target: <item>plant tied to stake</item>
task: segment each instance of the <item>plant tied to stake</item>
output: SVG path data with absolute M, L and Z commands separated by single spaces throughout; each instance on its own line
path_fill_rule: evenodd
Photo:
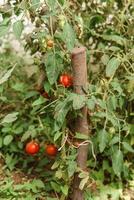
M 74 92 L 81 95 L 84 95 L 84 91 L 81 89 L 87 87 L 87 74 L 86 55 L 86 49 L 83 47 L 79 48 L 75 48 L 72 53 L 72 58 L 73 76 L 73 80 Z M 77 118 L 75 122 L 75 131 L 85 135 L 86 136 L 90 135 L 89 134 L 87 118 L 87 108 L 85 105 L 81 110 L 81 115 L 83 116 L 77 117 Z M 87 166 L 86 166 L 88 150 L 88 145 L 83 145 L 78 147 L 77 163 L 78 167 L 82 170 L 86 170 Z M 84 190 L 80 190 L 80 185 L 81 179 L 80 179 L 78 174 L 76 172 L 74 179 L 73 186 L 73 190 L 72 199 L 75 200 L 84 200 Z

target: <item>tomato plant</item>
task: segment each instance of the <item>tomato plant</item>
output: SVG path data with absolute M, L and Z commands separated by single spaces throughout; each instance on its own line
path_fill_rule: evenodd
M 127 186 L 130 194 L 132 193 L 129 185 L 133 185 L 133 175 L 134 131 L 134 93 L 134 86 L 133 25 L 133 2 L 120 0 L 102 1 L 96 0 L 92 1 L 40 0 L 34 0 L 30 1 L 0 1 L 0 117 L 0 166 L 3 162 L 2 170 L 5 169 L 12 176 L 12 171 L 18 168 L 27 174 L 37 175 L 43 182 L 33 183 L 19 187 L 23 191 L 29 188 L 27 200 L 36 198 L 45 199 L 58 199 L 66 200 L 72 191 L 72 181 L 76 171 L 81 179 L 80 189 L 84 189 L 85 193 L 85 200 L 94 199 L 127 199 L 128 197 L 123 197 Z M 87 53 L 87 64 L 88 78 L 87 88 L 81 88 L 85 95 L 78 95 L 73 92 L 73 73 L 70 55 L 74 47 L 79 47 L 85 45 Z M 86 137 L 81 133 L 74 131 L 75 119 L 81 115 L 81 108 L 86 105 L 88 109 L 88 123 L 90 130 L 90 138 Z M 88 154 L 87 167 L 90 170 L 82 171 L 77 167 L 77 151 L 80 146 L 86 147 L 88 144 Z M 9 176 L 1 187 L 0 192 L 3 199 L 16 199 L 15 187 L 9 189 Z M 33 144 L 27 153 L 31 155 L 40 155 L 35 162 L 35 156 L 28 156 L 24 152 L 26 140 L 30 142 L 31 138 L 38 138 L 40 146 Z M 53 145 L 52 146 L 46 145 L 45 152 L 48 156 L 44 156 L 44 143 Z M 20 190 L 18 198 L 23 199 L 23 195 Z M 56 147 L 59 147 L 60 151 L 59 156 L 56 156 L 58 152 Z M 49 159 L 51 155 L 55 159 Z M 39 190 L 36 188 L 39 184 Z M 32 197 L 34 193 L 36 197 Z M 2 182 L 0 179 L 0 186 Z

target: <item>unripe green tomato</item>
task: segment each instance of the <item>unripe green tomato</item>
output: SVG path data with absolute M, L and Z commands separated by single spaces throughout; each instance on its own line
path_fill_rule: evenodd
M 60 28 L 63 28 L 65 23 L 65 19 L 64 15 L 60 15 L 59 18 L 59 24 Z
M 109 133 L 114 134 L 116 132 L 114 127 L 110 127 L 109 129 Z

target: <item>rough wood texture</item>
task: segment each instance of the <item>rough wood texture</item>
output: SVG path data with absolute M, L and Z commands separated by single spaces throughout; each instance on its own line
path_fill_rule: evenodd
M 85 88 L 86 90 L 87 82 L 87 74 L 86 55 L 86 49 L 83 47 L 79 47 L 81 48 L 75 48 L 72 53 L 72 58 L 73 76 L 73 80 L 74 92 L 78 93 L 79 94 L 84 94 L 84 90 L 81 88 Z M 76 120 L 75 125 L 75 131 L 83 134 L 88 135 L 89 134 L 87 118 L 87 108 L 86 106 L 81 109 L 82 117 L 78 117 Z M 78 168 L 79 166 L 82 170 L 86 170 L 86 165 L 88 150 L 88 145 L 84 145 L 86 146 L 80 146 L 78 149 L 77 162 Z M 75 174 L 73 185 L 73 189 L 72 200 L 84 200 L 84 192 L 79 189 L 80 180 L 78 176 L 78 174 Z

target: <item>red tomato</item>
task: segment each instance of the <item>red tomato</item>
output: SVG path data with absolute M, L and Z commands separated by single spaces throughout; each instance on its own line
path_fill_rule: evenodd
M 26 153 L 33 155 L 39 152 L 40 147 L 38 143 L 35 141 L 29 141 L 31 142 L 27 143 L 25 149 Z
M 56 155 L 58 151 L 57 147 L 55 145 L 51 144 L 50 144 L 48 145 L 47 145 L 46 149 L 46 153 L 51 156 L 56 156 Z
M 73 83 L 72 78 L 71 76 L 67 74 L 64 74 L 60 76 L 60 81 L 59 79 L 60 84 L 64 86 L 64 87 L 68 87 L 72 86 L 72 81 Z
M 44 91 L 44 92 L 41 93 L 41 94 L 43 97 L 48 99 L 49 97 L 48 93 Z

